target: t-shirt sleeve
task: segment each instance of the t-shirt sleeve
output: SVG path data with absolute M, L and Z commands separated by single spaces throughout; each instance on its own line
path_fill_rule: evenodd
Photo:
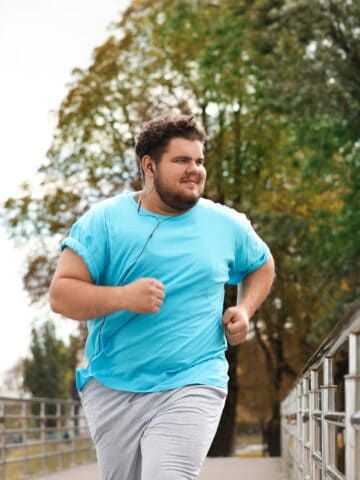
M 263 240 L 261 239 L 252 226 L 251 223 L 244 214 L 237 214 L 235 222 L 235 257 L 233 267 L 230 272 L 229 284 L 236 284 L 241 282 L 244 277 L 257 269 L 267 262 L 270 257 L 270 252 L 269 248 Z
M 74 224 L 71 229 L 68 237 L 63 240 L 61 244 L 61 251 L 67 247 L 71 249 L 83 259 L 95 284 L 100 284 L 107 263 L 108 251 L 108 240 L 105 213 L 103 208 L 93 207 Z

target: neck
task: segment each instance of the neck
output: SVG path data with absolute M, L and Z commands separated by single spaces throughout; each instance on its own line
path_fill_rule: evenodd
M 186 212 L 188 210 L 182 210 L 180 211 L 175 209 L 163 202 L 155 190 L 151 187 L 146 187 L 138 193 L 138 202 L 140 206 L 147 210 L 157 214 L 166 215 L 172 216 L 181 214 Z

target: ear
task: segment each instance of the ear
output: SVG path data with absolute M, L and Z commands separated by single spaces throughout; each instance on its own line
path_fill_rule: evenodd
M 141 166 L 144 177 L 153 177 L 154 173 L 153 166 L 153 162 L 150 156 L 148 155 L 146 155 L 142 157 L 141 162 Z

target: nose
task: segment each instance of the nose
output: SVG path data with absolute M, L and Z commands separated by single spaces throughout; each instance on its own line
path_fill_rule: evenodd
M 192 160 L 188 163 L 186 171 L 189 172 L 199 172 L 201 169 L 202 165 L 198 163 L 197 162 L 196 160 Z

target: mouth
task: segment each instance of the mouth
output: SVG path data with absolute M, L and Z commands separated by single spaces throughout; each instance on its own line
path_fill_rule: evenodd
M 192 184 L 198 185 L 197 184 L 200 182 L 198 180 L 194 179 L 190 178 L 192 179 L 187 179 L 182 181 L 181 183 Z

